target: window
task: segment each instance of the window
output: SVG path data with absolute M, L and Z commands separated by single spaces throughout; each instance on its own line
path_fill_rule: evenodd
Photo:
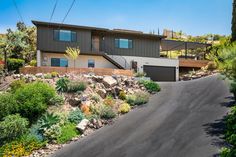
M 76 32 L 68 30 L 54 30 L 54 40 L 59 41 L 75 42 L 76 42 L 77 38 L 76 40 Z
M 88 62 L 88 67 L 94 68 L 95 66 L 95 61 L 93 59 L 89 59 Z
M 51 58 L 51 66 L 60 67 L 68 67 L 68 60 L 63 58 Z
M 121 48 L 128 49 L 133 47 L 133 41 L 129 39 L 115 39 L 115 47 L 117 48 Z

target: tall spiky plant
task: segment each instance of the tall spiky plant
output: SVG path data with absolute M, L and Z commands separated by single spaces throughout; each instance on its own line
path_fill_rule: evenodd
M 233 5 L 232 20 L 232 25 L 231 29 L 232 31 L 232 35 L 231 42 L 235 42 L 236 40 L 236 0 L 233 0 Z
M 80 53 L 80 49 L 79 48 L 75 48 L 67 47 L 65 57 L 68 59 L 72 59 L 74 63 L 74 67 L 75 69 L 75 64 L 76 60 L 78 57 Z

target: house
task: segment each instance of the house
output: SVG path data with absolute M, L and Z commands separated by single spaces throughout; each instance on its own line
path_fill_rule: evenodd
M 150 34 L 146 34 L 142 32 L 138 31 L 118 29 L 114 29 L 112 30 L 104 28 L 100 28 L 56 23 L 52 23 L 37 21 L 32 21 L 37 28 L 37 66 L 50 66 L 69 67 L 73 67 L 73 61 L 66 58 L 64 54 L 67 47 L 80 47 L 81 53 L 76 62 L 76 67 L 83 68 L 108 68 L 131 69 L 141 72 L 146 72 L 148 76 L 157 81 L 176 81 L 179 77 L 179 61 L 175 59 L 160 58 L 160 47 L 162 39 L 166 37 L 165 36 Z

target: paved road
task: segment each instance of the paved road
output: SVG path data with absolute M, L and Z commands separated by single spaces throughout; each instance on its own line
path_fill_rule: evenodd
M 140 108 L 136 109 L 129 113 L 123 116 L 111 126 L 107 126 L 97 131 L 93 134 L 77 142 L 67 146 L 55 153 L 54 156 L 61 157 L 208 157 L 217 156 L 219 149 L 223 143 L 221 139 L 222 123 L 222 119 L 229 109 L 227 106 L 229 101 L 233 101 L 229 97 L 231 96 L 225 83 L 224 83 L 217 75 L 197 80 L 185 82 L 169 83 L 162 83 L 162 92 L 152 97 L 149 103 Z

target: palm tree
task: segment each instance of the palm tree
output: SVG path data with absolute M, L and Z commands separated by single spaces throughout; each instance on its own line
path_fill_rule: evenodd
M 232 20 L 232 27 L 231 28 L 232 32 L 232 36 L 231 41 L 232 42 L 236 41 L 236 0 L 233 0 L 233 10 L 232 17 L 233 15 Z
M 76 60 L 78 57 L 80 53 L 80 49 L 79 48 L 75 48 L 67 47 L 65 57 L 68 59 L 72 59 L 74 63 L 74 67 L 75 69 L 75 64 Z

